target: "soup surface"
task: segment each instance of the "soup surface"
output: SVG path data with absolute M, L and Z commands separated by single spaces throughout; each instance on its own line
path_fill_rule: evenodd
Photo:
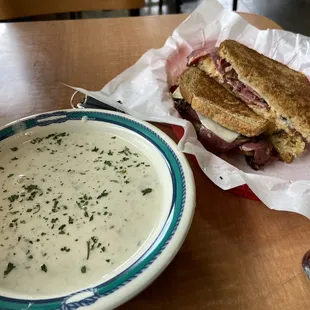
M 82 134 L 72 131 L 48 131 L 36 135 L 30 131 L 0 142 L 0 184 L 1 188 L 0 209 L 0 296 L 12 293 L 29 295 L 33 297 L 40 296 L 61 295 L 99 283 L 118 267 L 125 263 L 146 241 L 155 228 L 160 212 L 162 189 L 158 173 L 147 156 L 135 146 L 119 136 L 103 132 L 86 132 Z

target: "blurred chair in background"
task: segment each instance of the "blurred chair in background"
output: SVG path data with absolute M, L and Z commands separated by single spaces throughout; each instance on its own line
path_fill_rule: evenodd
M 175 8 L 175 9 L 174 13 L 178 14 L 181 13 L 181 5 L 187 1 L 177 0 L 171 0 L 171 2 L 174 2 Z M 160 15 L 161 13 L 162 15 L 163 11 L 164 0 L 158 0 L 159 12 Z M 231 0 L 232 5 L 232 9 L 233 11 L 237 11 L 238 1 L 239 0 Z M 196 2 L 198 6 L 198 3 L 201 1 L 197 0 Z M 166 0 L 165 2 L 170 2 Z M 195 2 L 194 0 L 193 2 Z M 221 0 L 220 2 L 222 2 Z
M 144 0 L 55 0 L 51 1 L 43 0 L 0 0 L 0 20 L 5 20 L 33 16 L 62 13 L 72 13 L 85 11 L 106 10 L 119 10 L 124 9 L 129 10 L 130 16 L 135 16 L 139 15 L 139 9 L 144 6 Z M 71 18 L 76 15 L 71 14 Z

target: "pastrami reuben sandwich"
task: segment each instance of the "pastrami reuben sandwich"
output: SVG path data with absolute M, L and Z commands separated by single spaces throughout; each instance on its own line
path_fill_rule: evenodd
M 238 151 L 245 155 L 247 161 L 253 169 L 257 169 L 269 162 L 278 158 L 276 153 L 268 137 L 263 134 L 268 128 L 269 122 L 255 113 L 243 102 L 214 80 L 208 76 L 203 71 L 196 67 L 190 67 L 183 72 L 179 78 L 179 82 L 178 89 L 173 92 L 173 96 L 175 100 L 175 106 L 182 116 L 193 123 L 198 134 L 198 138 L 209 151 L 216 153 L 224 153 L 230 151 Z
M 247 104 L 254 112 L 270 122 L 273 126 L 268 128 L 274 132 L 269 139 L 279 154 L 281 159 L 289 163 L 296 157 L 302 154 L 305 148 L 307 142 L 310 142 L 310 85 L 307 77 L 303 74 L 291 69 L 285 65 L 269 58 L 233 40 L 227 40 L 222 42 L 218 48 L 205 48 L 197 50 L 191 53 L 188 58 L 188 66 L 196 66 L 223 86 L 233 94 Z

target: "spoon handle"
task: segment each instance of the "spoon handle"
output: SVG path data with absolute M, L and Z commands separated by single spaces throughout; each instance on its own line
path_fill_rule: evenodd
M 304 254 L 304 255 L 302 259 L 302 267 L 304 272 L 310 280 L 310 250 L 308 251 Z

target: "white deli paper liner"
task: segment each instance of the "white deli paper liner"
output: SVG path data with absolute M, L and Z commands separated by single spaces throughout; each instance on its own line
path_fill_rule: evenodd
M 132 66 L 119 75 L 106 85 L 101 91 L 93 92 L 78 88 L 76 90 L 124 111 L 140 119 L 150 121 L 167 123 L 181 126 L 185 129 L 185 133 L 178 145 L 182 152 L 195 155 L 202 170 L 216 185 L 225 190 L 233 188 L 246 183 L 256 195 L 271 209 L 291 211 L 303 214 L 310 219 L 310 155 L 306 153 L 291 164 L 286 164 L 280 161 L 267 165 L 262 171 L 254 172 L 245 162 L 243 156 L 227 156 L 221 158 L 207 151 L 198 140 L 192 124 L 180 117 L 174 108 L 173 101 L 169 93 L 169 86 L 173 85 L 186 67 L 187 56 L 193 50 L 208 45 L 219 45 L 224 39 L 234 39 L 251 47 L 262 53 L 310 76 L 310 59 L 309 55 L 310 38 L 300 35 L 280 30 L 269 30 L 261 31 L 249 24 L 237 14 L 226 10 L 215 0 L 205 0 L 198 7 L 183 23 L 178 26 L 162 48 L 149 50 Z

